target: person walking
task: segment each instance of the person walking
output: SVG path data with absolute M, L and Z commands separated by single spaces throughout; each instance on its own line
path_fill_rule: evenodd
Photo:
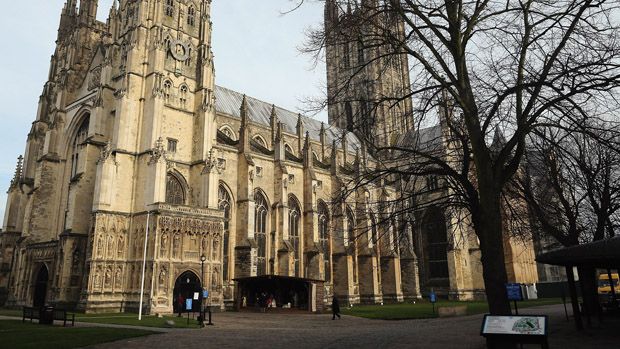
M 335 319 L 337 315 L 338 319 L 341 319 L 339 303 L 338 299 L 336 295 L 334 295 L 332 301 L 332 311 L 333 317 L 332 315 L 332 320 L 336 320 Z

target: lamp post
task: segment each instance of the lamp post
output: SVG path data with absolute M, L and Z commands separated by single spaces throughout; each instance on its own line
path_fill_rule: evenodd
M 206 257 L 203 252 L 200 258 L 201 264 L 201 271 L 202 285 L 200 301 L 200 326 L 204 328 L 204 320 L 205 322 L 204 315 L 203 301 L 204 291 L 203 293 L 205 277 L 204 274 L 204 264 L 206 260 Z

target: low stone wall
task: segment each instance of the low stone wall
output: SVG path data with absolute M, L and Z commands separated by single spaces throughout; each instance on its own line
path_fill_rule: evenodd
M 462 316 L 467 315 L 467 308 L 466 304 L 461 306 L 443 307 L 439 307 L 438 311 L 438 315 L 440 318 Z

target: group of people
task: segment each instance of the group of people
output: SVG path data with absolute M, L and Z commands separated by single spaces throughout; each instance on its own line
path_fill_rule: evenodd
M 256 305 L 264 309 L 263 311 L 270 307 L 274 308 L 277 306 L 275 298 L 273 294 L 268 294 L 265 292 L 263 292 L 258 295 L 256 302 Z M 336 320 L 336 317 L 341 320 L 339 300 L 335 294 L 332 299 L 332 320 Z M 185 299 L 180 293 L 177 297 L 177 301 L 178 315 L 180 317 L 183 310 L 184 303 Z M 244 298 L 244 304 L 245 302 L 245 296 Z
M 274 308 L 277 306 L 275 298 L 273 294 L 267 294 L 266 292 L 262 292 L 257 298 L 256 303 L 257 305 L 265 310 L 270 307 Z

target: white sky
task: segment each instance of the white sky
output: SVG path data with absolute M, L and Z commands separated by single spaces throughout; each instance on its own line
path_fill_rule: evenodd
M 212 10 L 213 36 L 216 70 L 216 83 L 294 111 L 303 108 L 302 99 L 321 96 L 325 78 L 324 65 L 314 68 L 310 57 L 300 54 L 297 48 L 303 43 L 305 30 L 310 26 L 321 25 L 323 12 L 322 3 L 315 1 L 294 12 L 283 16 L 282 12 L 292 8 L 298 0 L 213 0 Z M 24 152 L 27 133 L 35 117 L 38 99 L 47 78 L 50 58 L 54 50 L 60 13 L 65 0 L 21 1 L 5 1 L 0 16 L 0 32 L 5 33 L 3 51 L 0 55 L 0 75 L 3 81 L 0 85 L 0 194 L 0 220 L 4 217 L 7 190 L 14 172 L 16 158 Z M 99 0 L 98 18 L 104 22 L 107 17 L 112 0 Z M 324 112 L 318 118 L 326 120 Z

